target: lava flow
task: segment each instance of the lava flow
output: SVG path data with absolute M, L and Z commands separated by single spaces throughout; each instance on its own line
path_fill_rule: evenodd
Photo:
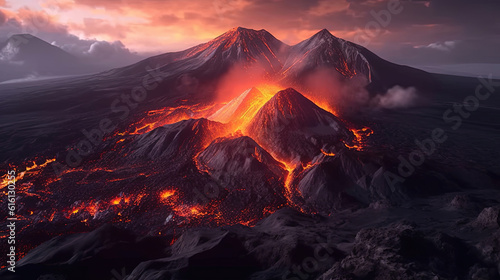
M 367 137 L 368 137 L 373 134 L 373 130 L 368 127 L 364 127 L 360 129 L 350 129 L 353 134 L 355 135 L 354 143 L 352 145 L 344 142 L 344 144 L 347 148 L 354 149 L 359 151 L 363 151 L 366 148 L 367 144 Z
M 366 138 L 374 132 L 369 128 L 349 129 L 337 118 L 334 110 L 330 104 L 319 99 L 307 98 L 294 91 L 290 99 L 286 99 L 289 90 L 281 91 L 281 86 L 268 83 L 263 83 L 247 90 L 232 100 L 221 103 L 182 105 L 149 111 L 145 117 L 129 125 L 127 130 L 113 136 L 112 141 L 123 144 L 124 150 L 111 149 L 102 153 L 120 153 L 124 160 L 120 168 L 110 168 L 107 162 L 96 162 L 89 168 L 67 169 L 54 179 L 43 172 L 55 159 L 37 160 L 17 174 L 18 192 L 25 210 L 19 212 L 19 219 L 27 223 L 20 231 L 28 230 L 35 223 L 48 223 L 83 224 L 90 227 L 106 222 L 126 224 L 138 219 L 141 213 L 148 213 L 157 207 L 163 210 L 153 216 L 167 221 L 164 226 L 173 221 L 179 225 L 191 225 L 212 224 L 221 225 L 242 224 L 251 226 L 260 219 L 282 207 L 289 206 L 303 212 L 315 213 L 301 204 L 301 195 L 296 184 L 303 176 L 327 158 L 336 157 L 339 147 L 327 141 L 337 141 L 337 136 L 328 136 L 328 133 L 343 135 L 343 127 L 354 135 L 350 137 L 339 136 L 345 148 L 361 151 L 366 148 Z M 169 164 L 162 168 L 150 167 L 150 159 L 142 164 L 130 164 L 129 154 L 139 157 L 126 146 L 138 142 L 137 149 L 146 149 L 142 141 L 146 141 L 152 136 L 151 149 L 161 149 L 183 156 L 175 161 L 187 160 L 177 173 L 166 173 L 175 164 L 161 157 L 158 162 L 165 161 Z M 304 151 L 313 152 L 307 156 L 295 154 L 285 142 L 269 142 L 271 135 L 261 137 L 257 128 L 266 124 L 277 135 L 289 133 L 282 124 L 291 123 L 301 121 L 291 128 L 316 133 L 315 144 L 298 132 L 289 137 L 296 144 L 304 140 Z M 268 174 L 266 178 L 259 178 L 246 171 L 238 175 L 229 173 L 222 175 L 208 166 L 201 159 L 203 152 L 209 149 L 220 157 L 213 159 L 223 168 L 243 168 L 247 163 L 249 170 Z M 207 198 L 206 204 L 193 203 L 191 190 L 203 184 L 200 180 L 220 186 L 220 196 Z M 248 149 L 228 148 L 225 154 L 217 149 L 228 143 L 240 142 L 250 144 Z M 46 209 L 38 212 L 27 197 L 36 197 Z M 166 179 L 161 174 L 172 177 L 168 188 L 157 186 Z M 267 196 L 277 198 L 266 205 L 256 200 Z M 255 199 L 248 198 L 256 184 L 261 184 Z M 258 118 L 275 121 L 278 126 L 274 127 L 272 122 L 257 124 Z M 0 187 L 4 188 L 9 184 L 6 175 L 2 179 Z M 251 180 L 252 175 L 256 181 L 247 185 L 244 180 Z M 261 195 L 262 190 L 270 190 L 270 195 Z M 285 92 L 281 98 L 276 98 L 277 92 Z M 83 187 L 94 192 L 81 192 Z M 133 136 L 125 142 L 126 135 Z M 265 106 L 274 101 L 273 107 Z M 70 189 L 76 185 L 80 190 Z M 74 193 L 71 197 L 65 191 Z M 234 157 L 230 152 L 238 152 Z M 195 171 L 190 170 L 191 163 Z M 237 209 L 234 201 L 239 204 Z
M 193 155 L 193 162 L 200 174 L 211 174 L 212 170 L 199 160 L 200 156 L 209 146 L 227 140 L 245 136 L 249 136 L 268 152 L 276 161 L 280 162 L 285 173 L 283 180 L 283 195 L 286 199 L 289 206 L 304 211 L 303 207 L 298 203 L 296 198 L 302 196 L 292 182 L 297 178 L 318 164 L 318 161 L 299 162 L 285 159 L 276 153 L 276 147 L 271 146 L 253 137 L 253 132 L 247 130 L 248 126 L 262 109 L 264 105 L 270 101 L 282 87 L 278 85 L 265 83 L 249 89 L 224 105 L 211 104 L 210 106 L 202 106 L 198 104 L 191 107 L 187 106 L 150 111 L 147 115 L 155 117 L 148 120 L 143 119 L 131 126 L 135 128 L 129 134 L 143 134 L 159 126 L 178 120 L 172 117 L 177 112 L 196 112 L 196 114 L 185 115 L 180 119 L 199 118 L 206 118 L 212 121 L 226 124 L 224 131 L 219 131 L 208 136 L 206 132 L 200 131 L 205 134 L 199 136 L 204 139 L 202 145 Z M 215 200 L 205 206 L 187 203 L 188 199 L 184 190 L 180 188 L 170 188 L 159 194 L 161 204 L 169 206 L 174 216 L 192 221 L 208 218 L 217 223 L 224 224 L 234 223 L 234 218 L 228 219 L 228 216 L 219 210 L 221 201 Z M 366 147 L 366 138 L 373 133 L 368 127 L 358 129 L 347 129 L 354 135 L 354 139 L 343 139 L 342 143 L 348 148 L 360 151 Z M 334 116 L 338 115 L 330 104 L 320 99 L 309 98 L 315 105 Z M 329 148 L 321 148 L 313 157 L 321 155 L 325 157 L 335 157 L 337 152 Z M 290 111 L 280 113 L 294 119 L 294 104 L 286 104 Z M 260 161 L 259 154 L 256 149 L 252 156 Z M 244 219 L 236 219 L 249 225 L 248 216 Z M 279 111 L 284 108 L 274 108 Z M 213 110 L 219 106 L 219 110 Z M 209 131 L 211 126 L 207 124 Z
M 203 104 L 188 105 L 182 105 L 175 107 L 166 107 L 159 109 L 148 111 L 147 115 L 139 120 L 129 125 L 129 128 L 125 131 L 116 134 L 121 136 L 126 135 L 132 135 L 143 134 L 151 131 L 158 127 L 178 122 L 184 120 L 202 118 L 210 114 L 219 105 L 214 103 L 208 104 Z
M 45 167 L 56 160 L 54 159 L 49 159 L 45 160 L 45 162 L 38 165 L 35 160 L 37 159 L 33 160 L 30 166 L 26 166 L 24 171 L 19 172 L 16 167 L 14 170 L 16 170 L 16 175 L 15 182 L 19 181 L 25 177 L 30 177 L 32 178 L 39 174 Z M 2 178 L 1 182 L 0 183 L 0 189 L 2 189 L 8 186 L 10 179 L 9 181 L 8 176 L 6 173 Z

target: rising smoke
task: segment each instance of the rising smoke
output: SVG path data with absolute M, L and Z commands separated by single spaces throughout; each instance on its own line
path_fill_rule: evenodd
M 312 73 L 306 77 L 303 90 L 304 94 L 318 97 L 324 102 L 326 102 L 339 113 L 352 113 L 361 110 L 382 108 L 391 109 L 409 107 L 416 104 L 418 97 L 417 89 L 413 87 L 404 88 L 397 85 L 391 88 L 384 93 L 374 95 L 369 93 L 366 87 L 369 83 L 367 79 L 361 76 L 355 76 L 351 78 L 346 78 L 333 69 L 320 69 Z
M 250 66 L 234 65 L 220 81 L 217 87 L 217 100 L 226 102 L 236 97 L 246 90 L 252 87 L 256 87 L 264 83 L 271 83 L 277 85 L 282 89 L 292 87 L 311 99 L 326 104 L 336 112 L 340 114 L 356 113 L 362 110 L 371 109 L 378 109 L 382 108 L 389 109 L 408 107 L 415 104 L 418 96 L 416 88 L 412 87 L 406 88 L 397 85 L 391 88 L 382 94 L 371 95 L 366 88 L 369 82 L 365 77 L 358 75 L 351 78 L 346 78 L 334 69 L 330 68 L 320 68 L 310 73 L 299 81 L 289 81 L 282 79 L 278 82 L 271 78 L 266 70 L 258 62 Z

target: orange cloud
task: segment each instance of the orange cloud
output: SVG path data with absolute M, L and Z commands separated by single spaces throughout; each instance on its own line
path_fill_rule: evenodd
M 105 35 L 111 38 L 116 39 L 121 39 L 125 38 L 127 34 L 130 30 L 127 26 L 123 25 L 114 24 L 107 20 L 100 19 L 96 18 L 83 18 L 83 25 L 72 24 L 70 27 L 77 30 L 81 30 L 88 37 L 96 35 Z
M 64 11 L 67 11 L 73 8 L 75 4 L 72 0 L 46 0 L 41 3 L 42 7 L 49 9 Z
M 28 8 L 22 8 L 18 10 L 16 14 L 11 14 L 10 17 L 15 18 L 20 21 L 23 25 L 23 33 L 30 33 L 34 35 L 39 32 L 66 33 L 66 27 L 59 22 L 57 16 L 49 14 L 44 11 L 38 11 L 32 10 Z

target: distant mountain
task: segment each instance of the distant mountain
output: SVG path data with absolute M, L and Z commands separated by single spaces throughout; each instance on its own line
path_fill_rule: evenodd
M 290 47 L 277 39 L 271 34 L 263 29 L 258 31 L 239 27 L 231 30 L 206 43 L 178 52 L 164 54 L 152 57 L 127 67 L 117 69 L 112 71 L 117 75 L 135 76 L 143 71 L 147 65 L 152 65 L 159 66 L 160 70 L 167 72 L 190 72 L 199 77 L 216 77 L 222 74 L 237 63 L 245 64 L 258 63 L 270 73 L 278 72 L 282 66 L 282 62 L 286 56 L 286 50 Z
M 87 73 L 91 71 L 90 67 L 84 64 L 76 57 L 55 46 L 52 45 L 30 34 L 18 34 L 12 36 L 0 46 L 0 81 L 28 77 L 66 75 Z
M 66 66 L 70 63 L 77 63 L 77 58 L 59 48 L 48 43 L 30 34 L 18 34 L 10 37 L 4 44 L 0 52 L 0 59 L 4 61 L 23 62 L 32 64 L 33 66 L 37 66 L 56 67 L 49 64 L 56 62 Z
M 128 66 L 111 70 L 105 74 L 106 79 L 115 77 L 115 82 L 122 84 L 124 78 L 131 83 L 140 80 L 149 74 L 148 69 L 153 68 L 164 73 L 175 81 L 181 74 L 196 78 L 200 85 L 214 84 L 233 67 L 259 66 L 263 77 L 281 81 L 295 87 L 309 73 L 315 70 L 325 68 L 335 70 L 344 78 L 362 77 L 370 83 L 368 89 L 373 92 L 384 92 L 395 85 L 406 87 L 411 86 L 426 90 L 433 86 L 433 81 L 430 75 L 423 71 L 387 62 L 363 47 L 333 36 L 328 30 L 323 29 L 310 38 L 292 46 L 283 43 L 265 30 L 255 30 L 239 27 L 230 30 L 211 41 L 179 52 L 168 53 L 152 57 Z M 95 72 L 102 68 L 90 66 L 63 50 L 29 34 L 19 34 L 13 36 L 0 46 L 0 81 L 31 76 L 68 75 Z M 206 95 L 206 90 L 197 93 Z
M 200 85 L 211 85 L 201 90 L 191 91 L 206 96 L 211 94 L 206 89 L 216 86 L 219 78 L 235 67 L 246 69 L 252 69 L 256 66 L 260 66 L 262 78 L 275 80 L 294 87 L 299 87 L 307 75 L 321 69 L 331 69 L 339 73 L 339 77 L 349 80 L 355 77 L 361 77 L 369 83 L 368 90 L 374 93 L 384 92 L 396 85 L 406 87 L 413 86 L 424 91 L 434 87 L 434 81 L 431 75 L 421 70 L 395 64 L 385 61 L 362 46 L 341 39 L 334 36 L 325 28 L 310 38 L 292 46 L 283 43 L 265 30 L 255 30 L 239 27 L 230 30 L 211 41 L 183 51 L 163 54 L 149 58 L 135 64 L 126 67 L 114 69 L 107 73 L 107 77 L 123 78 L 127 81 L 143 79 L 148 73 L 145 69 L 153 68 L 170 78 L 175 79 L 182 75 L 188 75 L 196 78 Z M 183 94 L 182 91 L 175 90 L 175 94 Z M 165 87 L 157 92 L 165 92 Z
M 352 43 L 336 37 L 330 34 L 328 30 L 324 29 L 310 38 L 301 42 L 296 45 L 291 47 L 288 57 L 283 66 L 283 74 L 294 78 L 298 78 L 319 67 L 329 67 L 334 69 L 343 76 L 349 78 L 360 74 L 366 77 L 367 81 L 371 81 L 371 67 L 369 62 L 361 52 L 359 46 Z

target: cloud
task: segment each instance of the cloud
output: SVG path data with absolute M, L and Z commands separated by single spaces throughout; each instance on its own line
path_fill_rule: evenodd
M 131 30 L 123 25 L 113 24 L 106 20 L 94 18 L 83 18 L 83 24 L 80 28 L 86 36 L 90 36 L 94 35 L 105 34 L 115 38 L 125 38 L 127 32 Z
M 311 95 L 315 100 L 327 105 L 331 108 L 334 108 L 337 114 L 355 113 L 369 105 L 370 97 L 369 93 L 364 87 L 369 83 L 363 76 L 356 76 L 350 79 L 346 79 L 335 70 L 328 68 L 320 68 L 310 73 L 304 77 L 304 87 L 298 90 L 306 95 Z
M 418 96 L 416 88 L 413 87 L 405 88 L 397 85 L 388 90 L 384 95 L 378 95 L 372 99 L 372 103 L 378 107 L 391 109 L 408 107 L 412 106 L 416 103 Z
M 98 59 L 108 59 L 112 57 L 118 57 L 129 55 L 130 51 L 119 41 L 110 42 L 104 41 L 95 41 L 89 47 L 88 51 L 84 52 L 84 55 L 92 57 Z
M 74 2 L 71 0 L 46 0 L 40 3 L 43 5 L 41 6 L 47 9 L 49 9 L 61 11 L 66 11 L 71 10 L 74 6 Z
M 130 5 L 130 3 L 126 3 L 126 1 L 120 0 L 107 0 L 109 1 L 103 0 L 105 1 L 99 0 L 74 0 L 74 3 L 92 7 L 95 8 L 101 8 L 99 7 L 105 8 L 109 10 L 120 10 L 120 7 L 125 7 L 129 5 Z
M 160 23 L 164 25 L 172 25 L 178 22 L 181 19 L 173 14 L 164 14 L 155 19 L 155 22 Z
M 78 57 L 83 59 L 86 63 L 99 66 L 100 69 L 107 69 L 115 67 L 124 66 L 138 61 L 145 58 L 147 55 L 140 55 L 129 50 L 120 40 L 108 41 L 93 39 L 84 39 L 70 33 L 68 26 L 59 23 L 55 17 L 50 15 L 43 11 L 34 11 L 27 8 L 22 8 L 17 11 L 17 13 L 1 14 L 0 15 L 7 15 L 4 24 L 0 24 L 0 42 L 4 41 L 14 34 L 29 33 Z M 105 22 L 93 22 L 94 27 L 101 26 L 104 28 L 109 28 Z
M 94 65 L 103 66 L 100 68 L 110 68 L 129 65 L 147 57 L 146 55 L 141 55 L 131 51 L 120 41 L 113 41 L 113 42 L 94 40 L 83 40 L 75 36 L 70 35 L 58 41 L 52 41 L 51 43 L 72 54 Z
M 444 43 L 436 42 L 437 43 L 432 43 L 426 46 L 417 46 L 414 48 L 426 48 L 433 49 L 441 51 L 450 51 L 456 47 L 457 41 L 445 41 Z
M 309 9 L 308 13 L 315 16 L 321 16 L 330 14 L 336 12 L 344 11 L 348 9 L 349 7 L 349 3 L 347 2 L 342 1 L 338 1 L 320 0 L 317 5 Z
M 443 65 L 454 64 L 485 63 L 500 63 L 500 56 L 494 55 L 500 48 L 500 35 L 490 37 L 487 42 L 483 39 L 475 39 L 455 40 L 453 44 L 445 44 L 444 42 L 432 43 L 428 45 L 415 47 L 410 45 L 404 46 L 399 46 L 398 48 L 388 49 L 387 52 L 393 52 L 391 59 L 393 62 L 419 66 Z

